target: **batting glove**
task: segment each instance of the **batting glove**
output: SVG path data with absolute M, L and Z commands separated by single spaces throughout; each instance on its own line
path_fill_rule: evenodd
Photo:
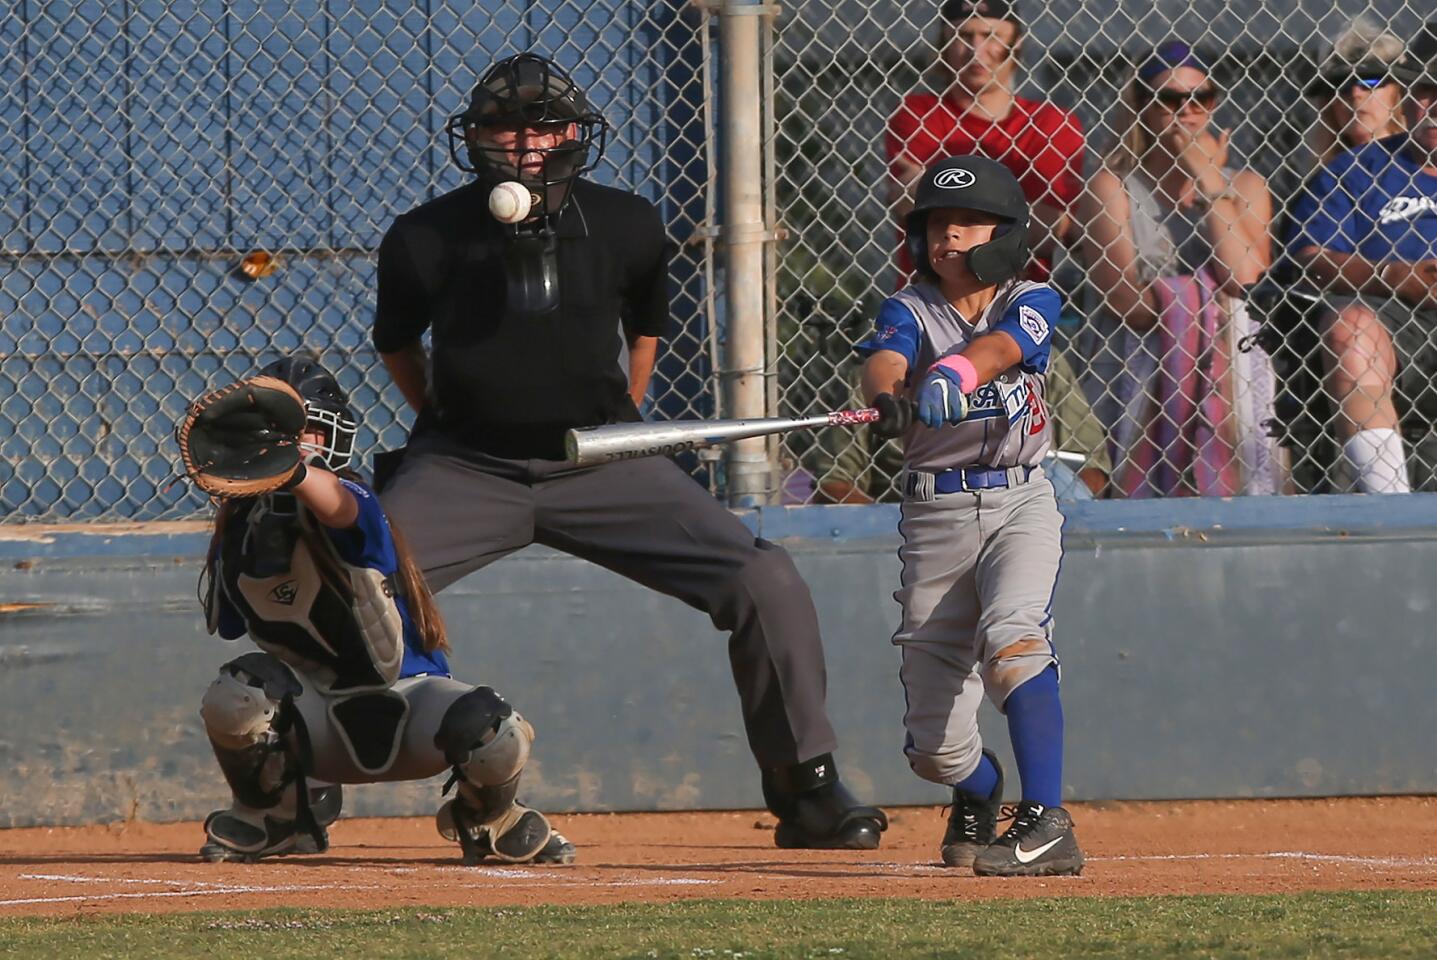
M 968 398 L 962 390 L 959 373 L 945 366 L 933 366 L 923 383 L 918 396 L 917 413 L 918 420 L 928 427 L 935 429 L 945 425 L 956 425 L 964 420 L 969 410 Z
M 874 398 L 873 406 L 880 414 L 880 419 L 873 423 L 872 428 L 874 434 L 881 438 L 890 439 L 902 436 L 907 433 L 915 418 L 913 401 L 906 397 L 896 397 L 890 393 L 883 393 Z

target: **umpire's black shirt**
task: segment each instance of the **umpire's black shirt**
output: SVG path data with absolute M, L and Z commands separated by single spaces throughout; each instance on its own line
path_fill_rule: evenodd
M 433 426 L 454 440 L 491 455 L 521 459 L 564 459 L 563 436 L 568 428 L 639 419 L 627 390 L 627 371 L 620 366 L 622 335 L 661 336 L 667 316 L 665 233 L 656 209 L 641 197 L 580 179 L 558 224 L 559 307 L 539 317 L 511 312 L 506 302 L 502 228 L 487 210 L 489 186 L 476 181 L 399 216 L 384 238 L 379 250 L 377 314 L 371 340 L 382 354 L 401 350 L 432 329 L 432 397 L 438 404 L 416 423 L 416 433 Z

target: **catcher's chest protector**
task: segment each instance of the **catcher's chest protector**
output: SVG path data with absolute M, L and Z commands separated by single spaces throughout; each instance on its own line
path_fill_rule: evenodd
M 216 586 L 243 617 L 250 636 L 259 647 L 304 673 L 322 693 L 337 693 L 386 688 L 398 679 L 403 658 L 403 621 L 394 597 L 394 581 L 376 569 L 347 564 L 301 505 L 290 513 L 275 513 L 273 495 L 237 505 L 223 532 L 215 575 Z M 351 599 L 331 581 L 333 576 L 346 578 Z M 325 561 L 315 558 L 310 542 L 326 553 Z M 325 576 L 321 563 L 332 572 Z

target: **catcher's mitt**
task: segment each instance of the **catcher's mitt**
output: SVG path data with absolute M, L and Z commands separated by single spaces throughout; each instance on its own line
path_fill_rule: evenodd
M 221 388 L 195 401 L 175 431 L 186 474 L 203 492 L 215 497 L 252 497 L 270 493 L 286 485 L 303 467 L 299 439 L 307 423 L 304 398 L 289 384 L 274 377 L 259 376 Z

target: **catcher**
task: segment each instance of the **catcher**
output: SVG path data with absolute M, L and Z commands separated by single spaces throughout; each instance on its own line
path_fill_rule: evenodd
M 312 360 L 289 357 L 265 367 L 258 376 L 214 392 L 195 403 L 176 432 L 188 477 L 218 501 L 214 532 L 199 591 L 210 631 L 232 641 L 247 633 L 260 649 L 228 661 L 203 696 L 200 713 L 223 773 L 233 793 L 233 804 L 207 817 L 203 859 L 253 861 L 270 855 L 321 852 L 327 848 L 326 828 L 341 812 L 341 784 L 424 779 L 450 769 L 458 791 L 438 812 L 439 833 L 459 842 L 466 864 L 490 857 L 509 862 L 573 862 L 575 848 L 540 813 L 516 802 L 516 794 L 535 731 L 493 688 L 466 685 L 450 678 L 444 624 L 398 530 L 392 528 L 372 491 L 350 469 L 358 419 L 334 377 Z

